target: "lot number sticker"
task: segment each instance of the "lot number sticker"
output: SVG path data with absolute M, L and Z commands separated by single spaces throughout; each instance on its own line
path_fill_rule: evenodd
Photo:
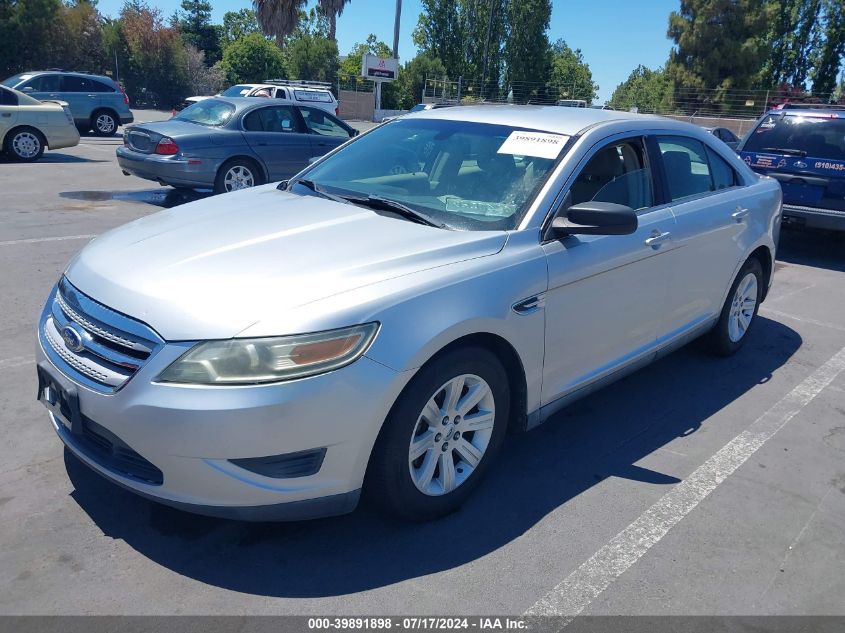
M 498 153 L 553 159 L 557 157 L 570 136 L 536 132 L 513 131 L 499 148 Z

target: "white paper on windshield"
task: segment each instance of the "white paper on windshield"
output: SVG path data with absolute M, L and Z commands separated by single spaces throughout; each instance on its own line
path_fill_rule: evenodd
M 496 152 L 499 153 L 553 159 L 557 158 L 570 136 L 537 132 L 513 131 Z

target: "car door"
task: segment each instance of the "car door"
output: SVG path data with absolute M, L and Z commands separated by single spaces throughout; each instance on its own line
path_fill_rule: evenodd
M 743 233 L 748 230 L 749 215 L 747 193 L 737 173 L 717 152 L 698 139 L 677 135 L 656 136 L 654 142 L 659 154 L 666 190 L 676 222 L 673 240 L 678 249 L 672 258 L 670 285 L 670 301 L 666 307 L 664 330 L 666 339 L 706 323 L 720 312 L 724 297 L 743 252 Z
M 38 100 L 61 99 L 60 91 L 61 89 L 61 75 L 49 73 L 35 76 L 17 89 Z
M 16 123 L 18 114 L 18 99 L 16 94 L 10 90 L 0 87 L 0 144 L 2 144 L 2 139 L 4 139 L 6 134 Z
M 308 131 L 312 139 L 312 145 L 315 157 L 321 156 L 345 142 L 355 135 L 354 130 L 349 126 L 320 108 L 305 106 L 298 106 Z
M 612 236 L 582 235 L 547 240 L 543 245 L 547 260 L 549 287 L 545 299 L 546 325 L 546 347 L 542 393 L 543 404 L 547 404 L 619 370 L 651 359 L 665 306 L 669 273 L 665 258 L 673 248 L 674 219 L 670 209 L 663 205 L 653 179 L 654 172 L 643 137 L 620 137 L 593 149 L 562 200 L 561 209 L 590 200 L 623 204 L 637 210 L 638 228 L 633 234 Z
M 96 91 L 91 79 L 72 75 L 64 75 L 61 79 L 61 99 L 67 102 L 74 117 L 77 122 L 89 122 L 93 111 L 100 105 L 100 94 Z
M 274 181 L 289 178 L 307 166 L 309 159 L 313 153 L 309 135 L 305 133 L 304 126 L 294 107 L 290 105 L 281 104 L 261 107 L 250 111 L 242 119 L 242 132 L 251 149 L 258 155 L 267 167 L 270 181 Z

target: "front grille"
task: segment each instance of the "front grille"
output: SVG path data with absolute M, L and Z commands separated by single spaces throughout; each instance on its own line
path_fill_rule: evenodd
M 145 483 L 153 485 L 161 485 L 163 481 L 163 472 L 131 448 L 113 433 L 83 415 L 81 433 L 65 433 L 65 437 L 76 449 L 101 466 L 117 474 Z
M 87 386 L 102 392 L 112 392 L 121 388 L 149 359 L 165 343 L 154 331 L 144 324 L 104 306 L 80 292 L 63 277 L 43 312 L 40 332 L 43 348 L 55 365 L 70 377 Z

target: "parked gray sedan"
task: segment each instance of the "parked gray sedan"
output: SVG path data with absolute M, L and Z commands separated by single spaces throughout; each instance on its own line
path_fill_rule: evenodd
M 321 109 L 253 98 L 211 98 L 194 104 L 167 121 L 138 124 L 124 130 L 124 145 L 117 148 L 117 160 L 124 174 L 136 176 L 179 188 L 213 188 L 216 193 L 228 192 L 290 177 L 306 167 L 311 159 L 321 156 L 356 135 L 357 131 Z

